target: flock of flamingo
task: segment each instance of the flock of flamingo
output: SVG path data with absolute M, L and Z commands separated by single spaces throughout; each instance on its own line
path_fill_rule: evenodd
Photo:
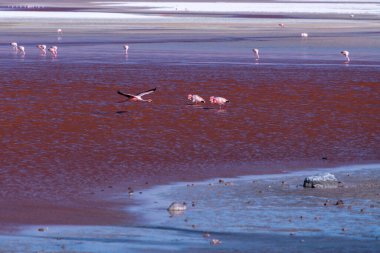
M 137 94 L 127 94 L 120 91 L 117 91 L 118 94 L 123 96 L 126 97 L 126 101 L 134 101 L 137 102 L 137 101 L 144 102 L 152 102 L 152 99 L 143 99 L 143 96 L 150 94 L 156 91 L 157 87 L 149 90 L 141 92 Z M 210 96 L 209 100 L 211 104 L 215 104 L 219 105 L 219 109 L 221 109 L 230 101 L 225 98 L 221 97 Z M 197 105 L 200 103 L 205 103 L 205 101 L 201 96 L 194 94 L 188 94 L 188 99 L 192 101 L 193 104 Z M 121 101 L 124 102 L 126 102 L 125 101 Z
M 46 49 L 50 52 L 52 56 L 53 57 L 57 57 L 58 51 L 58 47 L 56 46 L 51 46 L 48 50 L 47 46 L 43 44 L 40 44 L 36 46 L 40 51 L 41 56 L 42 55 L 46 55 L 47 52 Z M 25 55 L 25 47 L 17 44 L 17 42 L 11 42 L 10 44 L 13 48 L 13 50 L 22 55 Z M 346 50 L 342 50 L 344 51 L 341 51 L 341 54 L 346 57 L 346 63 L 350 62 L 349 53 L 350 52 Z M 259 49 L 255 48 L 253 49 L 252 49 L 254 56 L 258 61 L 260 57 L 259 54 Z M 129 44 L 122 45 L 123 46 L 125 54 L 128 54 Z M 303 32 L 302 34 L 301 32 L 301 37 L 306 38 L 309 36 L 308 33 Z M 62 36 L 63 31 L 62 29 L 57 29 L 57 33 Z M 285 28 L 285 24 L 281 23 L 278 25 L 282 28 Z
M 36 46 L 40 51 L 41 56 L 42 55 L 46 55 L 48 50 L 51 53 L 52 57 L 57 57 L 58 53 L 58 47 L 56 46 L 51 46 L 51 47 L 47 49 L 47 46 L 43 44 L 40 44 Z M 17 52 L 17 53 L 21 55 L 25 55 L 25 47 L 17 44 L 17 42 L 11 42 L 10 45 L 12 46 L 13 50 Z
M 153 100 L 149 99 L 143 99 L 142 96 L 150 94 L 157 90 L 155 88 L 136 94 L 137 95 L 131 94 L 126 94 L 120 91 L 117 91 L 118 94 L 123 96 L 127 98 L 126 102 L 127 101 L 133 101 L 150 102 Z M 43 44 L 39 44 L 37 47 L 40 51 L 40 55 L 46 55 L 48 50 L 53 58 L 57 57 L 58 53 L 58 46 L 52 46 L 47 49 L 47 46 Z M 209 99 L 210 103 L 219 105 L 220 110 L 230 101 L 225 98 L 212 96 Z M 193 104 L 197 105 L 200 103 L 205 103 L 205 100 L 201 96 L 194 94 L 189 94 L 188 99 L 192 101 Z M 25 55 L 25 47 L 17 44 L 17 42 L 11 42 L 10 45 L 14 48 L 12 49 L 21 55 Z M 345 50 L 340 53 L 347 58 L 345 63 L 350 62 L 349 51 Z M 259 53 L 259 49 L 255 48 L 252 51 L 256 60 L 259 60 L 260 56 Z M 128 44 L 123 45 L 125 54 L 128 54 L 128 50 L 129 48 Z M 305 38 L 308 37 L 308 33 L 301 33 L 301 37 Z M 60 36 L 63 32 L 63 29 L 57 29 L 57 32 Z M 285 24 L 281 23 L 278 25 L 282 28 L 285 28 Z

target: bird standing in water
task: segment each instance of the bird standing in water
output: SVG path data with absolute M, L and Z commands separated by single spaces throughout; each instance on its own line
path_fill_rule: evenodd
M 219 105 L 219 109 L 223 109 L 222 108 L 226 103 L 230 103 L 228 102 L 230 101 L 225 98 L 221 97 L 217 97 L 211 96 L 210 98 L 210 102 L 213 104 L 217 104 Z
M 42 55 L 46 55 L 46 45 L 40 44 L 36 46 L 38 47 L 37 48 L 40 50 L 40 54 Z
M 25 55 L 25 50 L 24 46 L 17 46 L 17 52 L 22 55 Z
M 346 62 L 344 63 L 349 63 L 350 61 L 349 55 L 349 51 L 345 50 L 340 52 L 342 53 L 341 54 L 346 57 Z
M 257 61 L 259 58 L 259 49 L 255 48 L 252 50 L 254 55 L 256 58 Z
M 131 94 L 126 94 L 120 91 L 117 91 L 117 93 L 123 96 L 127 97 L 127 101 L 129 100 L 134 101 L 151 102 L 153 101 L 150 99 L 148 99 L 146 100 L 142 98 L 145 94 L 146 95 L 150 94 L 156 91 L 156 88 L 155 88 L 136 94 L 137 95 Z
M 126 55 L 127 53 L 128 55 L 128 51 L 129 47 L 126 43 L 123 47 Z
M 51 53 L 52 57 L 57 57 L 58 51 L 57 53 L 58 47 L 57 46 L 53 46 L 51 47 L 47 50 Z
M 201 97 L 199 95 L 193 94 L 189 94 L 188 97 L 188 99 L 192 101 L 196 105 L 199 103 L 205 103 L 205 100 Z
M 15 52 L 16 51 L 17 51 L 18 44 L 16 43 L 18 42 L 11 42 L 10 44 Z

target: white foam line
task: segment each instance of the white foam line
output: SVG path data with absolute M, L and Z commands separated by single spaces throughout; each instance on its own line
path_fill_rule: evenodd
M 222 2 L 93 2 L 94 4 L 98 4 L 102 6 L 115 7 L 139 7 L 150 8 L 154 10 L 165 11 L 177 11 L 200 12 L 207 12 L 244 13 L 251 12 L 256 13 L 304 13 L 335 14 L 369 14 L 380 15 L 380 8 L 374 3 L 349 3 L 345 2 L 323 3 L 308 2 L 294 3 L 244 3 Z
M 32 19 L 53 19 L 51 18 L 58 19 L 145 19 L 158 18 L 162 18 L 162 17 L 154 15 L 126 14 L 120 13 L 114 13 L 92 12 L 54 12 L 46 11 L 48 12 L 42 11 L 0 11 L 0 19 Z

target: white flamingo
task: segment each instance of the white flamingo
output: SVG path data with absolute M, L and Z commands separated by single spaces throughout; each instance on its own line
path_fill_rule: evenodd
M 15 52 L 16 50 L 17 52 L 17 46 L 18 46 L 17 42 L 11 42 L 10 44 Z
M 205 103 L 205 100 L 201 97 L 199 95 L 193 94 L 189 94 L 188 96 L 188 100 L 190 100 L 197 105 L 199 103 Z
M 128 51 L 129 47 L 128 44 L 127 44 L 123 45 L 123 47 L 126 55 L 127 53 L 128 55 Z
M 308 33 L 301 33 L 301 37 L 305 37 L 304 38 L 308 37 Z
M 154 88 L 137 94 L 136 95 L 132 94 L 127 94 L 120 92 L 122 91 L 117 91 L 117 93 L 123 96 L 127 97 L 127 101 L 129 100 L 134 101 L 151 102 L 153 101 L 150 99 L 145 100 L 145 99 L 141 98 L 145 95 L 151 94 L 152 93 L 156 91 L 156 88 Z
M 346 63 L 350 62 L 349 53 L 349 51 L 345 50 L 340 52 L 342 53 L 341 54 L 346 57 L 346 62 L 344 63 Z
M 253 51 L 253 53 L 256 58 L 257 61 L 260 57 L 259 56 L 259 49 L 255 48 L 251 50 Z
M 25 55 L 25 50 L 24 46 L 17 46 L 17 52 L 22 55 Z
M 60 28 L 57 29 L 57 34 L 61 35 L 63 32 L 64 31 Z
M 48 49 L 48 50 L 51 54 L 53 57 L 57 57 L 58 51 L 57 52 L 58 48 L 57 46 L 53 46 Z
M 225 99 L 227 98 L 219 97 L 211 96 L 210 98 L 210 102 L 213 104 L 217 104 L 219 105 L 219 109 L 223 109 L 221 108 L 227 103 L 229 103 L 229 100 Z
M 40 51 L 41 55 L 46 55 L 46 47 L 47 49 L 46 45 L 40 44 L 38 45 L 37 46 L 37 47 Z

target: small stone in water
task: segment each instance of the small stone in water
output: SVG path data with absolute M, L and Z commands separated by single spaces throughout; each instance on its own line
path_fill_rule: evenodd
M 210 244 L 215 245 L 221 244 L 221 241 L 217 239 L 212 239 L 210 242 Z
M 173 202 L 168 208 L 167 210 L 170 211 L 185 211 L 187 208 L 186 203 Z

